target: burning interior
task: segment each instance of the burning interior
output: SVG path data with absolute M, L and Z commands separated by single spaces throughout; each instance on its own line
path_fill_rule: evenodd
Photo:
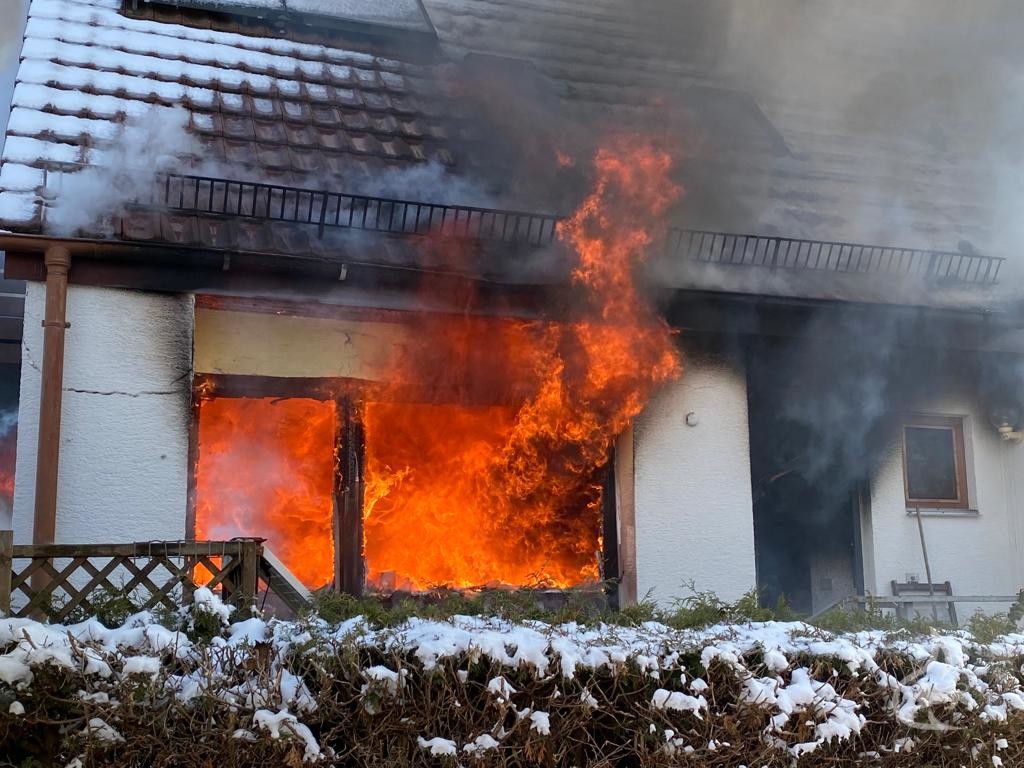
M 559 244 L 573 260 L 572 291 L 556 318 L 527 319 L 432 312 L 349 311 L 341 349 L 325 349 L 328 358 L 346 357 L 352 364 L 327 376 L 292 378 L 277 375 L 240 381 L 215 375 L 197 380 L 196 537 L 260 536 L 306 586 L 385 592 L 506 587 L 567 588 L 616 577 L 603 569 L 602 550 L 614 547 L 614 498 L 607 491 L 612 443 L 642 408 L 657 385 L 680 374 L 680 361 L 668 327 L 644 300 L 636 275 L 652 244 L 662 236 L 658 222 L 680 191 L 669 181 L 670 157 L 650 144 L 640 148 L 624 143 L 597 152 L 595 187 L 576 213 L 558 227 Z M 389 326 L 375 336 L 372 327 Z

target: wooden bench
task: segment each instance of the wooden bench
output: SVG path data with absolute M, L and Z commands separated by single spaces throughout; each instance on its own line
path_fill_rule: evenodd
M 952 597 L 954 592 L 950 581 L 939 583 L 907 582 L 903 583 L 891 580 L 891 592 L 895 599 L 897 616 L 903 619 L 911 618 L 909 613 L 915 601 L 912 597 L 948 596 Z M 958 626 L 958 620 L 954 600 L 946 603 L 950 621 L 953 626 Z M 911 599 L 898 599 L 902 597 Z

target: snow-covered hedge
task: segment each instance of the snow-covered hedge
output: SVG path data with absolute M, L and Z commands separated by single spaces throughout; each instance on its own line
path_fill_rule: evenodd
M 458 616 L 448 621 L 411 619 L 400 626 L 374 630 L 358 617 L 333 626 L 320 621 L 284 622 L 249 618 L 230 624 L 227 609 L 203 589 L 181 630 L 169 630 L 142 612 L 114 630 L 94 620 L 70 626 L 46 625 L 23 619 L 0 619 L 0 763 L 141 766 L 353 765 L 378 766 L 810 765 L 1009 766 L 1024 761 L 1024 691 L 1021 687 L 1024 635 L 1011 635 L 989 644 L 977 644 L 965 633 L 915 638 L 872 632 L 835 636 L 801 623 L 760 623 L 684 631 L 649 622 L 636 627 L 560 625 Z M 217 632 L 211 641 L 193 640 L 200 626 Z

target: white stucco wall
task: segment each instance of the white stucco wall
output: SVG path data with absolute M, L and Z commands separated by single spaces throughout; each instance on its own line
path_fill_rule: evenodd
M 193 309 L 193 297 L 87 287 L 70 286 L 68 298 L 68 329 L 66 343 L 56 538 L 58 543 L 93 543 L 180 539 L 184 537 L 188 468 Z M 15 542 L 31 542 L 42 350 L 43 284 L 28 283 L 26 298 L 14 516 Z
M 756 584 L 745 372 L 713 356 L 687 356 L 684 376 L 658 393 L 638 419 L 635 426 L 634 486 L 635 498 L 637 590 L 640 599 L 647 595 L 664 604 L 688 594 L 685 585 L 692 581 L 697 590 L 712 590 L 722 599 L 734 600 Z M 694 413 L 699 423 L 689 427 L 685 421 L 688 413 Z
M 1024 586 L 1020 493 L 1024 486 L 1017 478 L 1024 469 L 1024 447 L 1003 442 L 987 421 L 985 407 L 966 385 L 959 384 L 951 373 L 948 381 L 932 383 L 933 394 L 912 405 L 913 412 L 965 417 L 964 430 L 970 505 L 977 510 L 977 515 L 926 513 L 921 514 L 932 578 L 936 582 L 950 581 L 956 595 L 1013 595 Z M 908 514 L 905 500 L 899 417 L 894 416 L 889 447 L 871 482 L 869 517 L 864 520 L 869 534 L 864 543 L 871 546 L 870 568 L 866 567 L 866 589 L 875 595 L 891 595 L 890 581 L 905 582 L 909 573 L 926 582 L 924 560 L 916 517 Z M 957 607 L 962 622 L 976 606 L 963 604 Z M 986 606 L 990 610 L 1006 610 L 1006 604 Z

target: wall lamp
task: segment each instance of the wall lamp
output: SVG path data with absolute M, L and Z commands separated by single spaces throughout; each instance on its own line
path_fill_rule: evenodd
M 1017 430 L 1021 417 L 1020 410 L 1013 406 L 999 406 L 991 410 L 989 416 L 990 422 L 996 429 L 1003 441 L 1015 444 L 1024 443 L 1024 431 Z

